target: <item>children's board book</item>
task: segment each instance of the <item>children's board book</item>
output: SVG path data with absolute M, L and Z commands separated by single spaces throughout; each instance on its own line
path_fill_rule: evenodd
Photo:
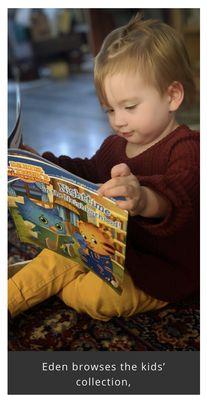
M 123 286 L 124 266 L 125 258 L 128 212 L 118 207 L 114 199 L 103 197 L 97 194 L 98 185 L 85 180 L 71 173 L 39 156 L 24 150 L 14 149 L 8 149 L 8 202 L 9 210 L 14 221 L 20 241 L 35 245 L 40 248 L 46 248 L 56 252 L 83 265 L 87 269 L 94 272 L 117 292 L 121 294 Z

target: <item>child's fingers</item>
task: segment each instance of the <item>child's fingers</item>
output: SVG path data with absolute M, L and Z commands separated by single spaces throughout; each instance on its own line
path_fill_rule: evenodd
M 102 185 L 98 190 L 98 193 L 102 195 L 107 195 L 106 193 L 111 189 L 118 186 L 121 186 L 121 181 L 122 183 L 121 179 L 123 178 L 116 177 L 118 178 L 113 178 L 103 184 Z
M 121 194 L 121 195 L 130 197 L 134 195 L 133 190 L 135 189 L 136 191 L 137 187 L 137 179 L 131 174 L 128 176 L 120 176 L 113 178 L 106 182 L 98 189 L 98 193 L 101 195 L 108 196 L 120 196 L 115 192 L 110 191 L 113 190 L 117 191 L 118 187 L 124 187 L 125 189 L 125 193 Z M 118 189 L 118 190 L 122 190 L 120 189 Z
M 117 200 L 116 203 L 121 209 L 124 209 L 130 212 L 131 215 L 132 211 L 133 207 L 134 209 L 134 204 L 132 199 L 128 199 L 124 200 Z
M 130 168 L 125 163 L 121 163 L 116 165 L 111 169 L 111 177 L 113 178 L 121 176 L 127 176 L 131 174 Z
M 114 188 L 114 187 L 107 190 L 105 190 L 104 195 L 108 197 L 116 197 L 125 196 L 125 192 L 126 192 L 124 187 L 123 186 L 119 186 Z
M 104 196 L 111 197 L 126 197 L 133 198 L 135 195 L 134 191 L 134 187 L 131 185 L 122 185 L 118 186 L 115 186 L 107 188 L 104 189 Z

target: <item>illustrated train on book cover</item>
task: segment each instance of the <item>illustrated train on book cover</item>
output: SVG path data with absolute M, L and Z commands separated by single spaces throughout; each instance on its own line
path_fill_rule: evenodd
M 57 167 L 43 159 L 33 156 L 27 157 L 21 155 L 21 150 L 18 155 L 10 151 L 8 171 L 8 191 L 9 209 L 15 223 L 18 235 L 21 241 L 33 244 L 41 248 L 47 248 L 80 263 L 95 273 L 120 294 L 122 290 L 126 243 L 126 234 L 128 213 L 117 206 L 114 201 L 96 194 L 97 184 L 92 188 L 91 183 L 83 180 Z

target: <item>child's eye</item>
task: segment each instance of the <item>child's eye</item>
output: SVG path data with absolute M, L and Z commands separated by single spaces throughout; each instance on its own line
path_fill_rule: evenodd
M 136 108 L 137 106 L 137 104 L 133 105 L 124 107 L 128 110 L 131 110 Z
M 91 241 L 92 243 L 97 244 L 97 243 L 96 239 L 92 238 Z
M 114 110 L 112 109 L 106 109 L 103 111 L 107 114 L 110 114 L 114 112 Z

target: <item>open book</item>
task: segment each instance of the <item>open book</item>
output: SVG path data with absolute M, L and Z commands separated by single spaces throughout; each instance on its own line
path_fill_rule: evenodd
M 96 274 L 114 289 L 118 294 L 122 292 L 124 269 L 128 212 L 119 208 L 116 204 L 115 200 L 100 196 L 97 192 L 99 185 L 87 181 L 73 174 L 35 154 L 19 149 L 8 149 L 8 195 L 9 209 L 14 221 L 20 241 L 33 244 L 41 248 L 47 248 L 79 263 Z

